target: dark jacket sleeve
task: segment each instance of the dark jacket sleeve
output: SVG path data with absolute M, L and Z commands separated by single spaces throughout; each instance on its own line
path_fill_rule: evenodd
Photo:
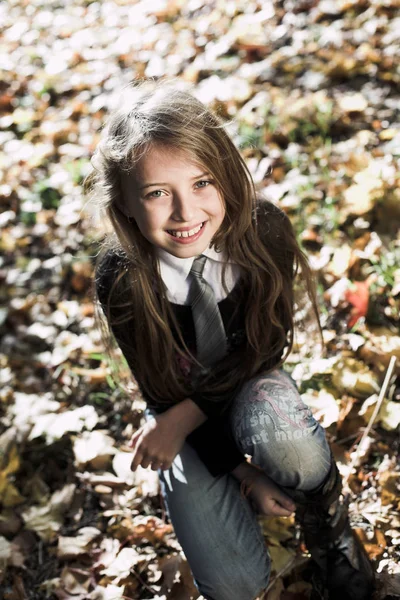
M 214 417 L 203 410 L 209 417 L 206 422 L 193 431 L 187 438 L 188 443 L 195 449 L 200 458 L 213 476 L 230 472 L 245 459 L 237 447 L 231 432 L 227 415 Z M 104 313 L 107 319 L 107 306 L 109 293 L 118 274 L 120 262 L 115 254 L 109 251 L 100 262 L 96 272 L 95 284 L 97 296 Z M 129 343 L 126 336 L 128 331 L 134 326 L 134 318 L 121 325 L 112 325 L 111 330 L 128 364 L 130 369 L 140 388 L 140 380 L 136 377 L 134 369 L 129 358 L 129 354 L 126 350 Z M 142 394 L 149 407 L 159 413 L 169 408 L 164 404 L 157 406 L 150 402 L 145 393 Z

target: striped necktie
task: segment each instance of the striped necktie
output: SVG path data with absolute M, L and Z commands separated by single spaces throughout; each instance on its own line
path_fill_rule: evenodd
M 211 365 L 223 357 L 226 353 L 227 348 L 225 331 L 222 319 L 214 293 L 211 287 L 202 276 L 202 275 L 207 256 L 201 255 L 194 260 L 190 273 L 192 277 L 189 293 L 189 299 L 191 306 L 196 335 L 197 358 L 201 364 L 207 367 Z

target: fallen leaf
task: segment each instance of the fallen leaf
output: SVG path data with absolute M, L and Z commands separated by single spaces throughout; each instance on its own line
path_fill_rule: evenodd
M 323 389 L 319 391 L 310 390 L 301 395 L 302 399 L 312 410 L 314 418 L 325 428 L 327 428 L 338 421 L 340 409 L 338 402 L 332 394 Z
M 352 282 L 350 287 L 345 292 L 345 300 L 352 306 L 348 323 L 348 327 L 351 329 L 361 318 L 365 318 L 368 312 L 369 300 L 369 290 L 371 285 L 376 279 L 376 275 L 372 274 L 366 281 L 358 281 Z
M 125 593 L 125 585 L 117 585 L 109 584 L 105 587 L 101 586 L 97 586 L 90 594 L 85 597 L 85 599 L 90 600 L 123 600 L 126 598 Z
M 72 567 L 64 567 L 61 573 L 60 584 L 61 589 L 66 592 L 72 596 L 83 594 L 87 593 L 89 589 L 91 583 L 91 579 L 90 572 Z
M 67 484 L 61 489 L 54 492 L 46 505 L 38 507 L 32 506 L 23 511 L 22 515 L 27 529 L 31 529 L 37 533 L 41 539 L 50 542 L 54 540 L 63 523 L 64 514 L 68 509 L 72 501 L 76 486 L 73 484 Z
M 123 548 L 119 553 L 111 565 L 101 571 L 101 574 L 105 575 L 114 579 L 114 583 L 118 584 L 120 580 L 127 578 L 134 567 L 145 560 L 145 557 L 132 548 Z
M 111 460 L 111 456 L 115 454 L 116 451 L 114 447 L 115 441 L 106 431 L 100 430 L 96 430 L 92 432 L 86 431 L 82 432 L 81 436 L 75 439 L 73 448 L 74 450 L 76 465 L 84 465 L 89 463 L 95 468 L 101 469 L 106 467 Z
M 99 536 L 101 535 L 101 531 L 94 527 L 84 527 L 79 530 L 77 535 L 73 537 L 60 536 L 58 540 L 57 555 L 60 558 L 70 558 L 78 556 L 87 552 L 89 548 L 90 543 Z
M 388 401 L 384 402 L 379 412 L 378 419 L 385 430 L 390 431 L 399 431 L 400 425 L 400 402 Z
M 276 573 L 280 573 L 284 569 L 294 560 L 295 554 L 292 550 L 284 547 L 278 543 L 274 544 L 268 543 L 268 550 L 270 554 L 271 558 L 273 571 Z
M 360 93 L 355 93 L 353 94 L 347 94 L 340 96 L 337 100 L 338 105 L 341 111 L 348 113 L 353 112 L 364 112 L 368 106 L 368 103 L 365 97 Z
M 381 493 L 382 503 L 383 506 L 393 504 L 395 505 L 400 504 L 400 472 L 393 472 L 389 471 L 381 475 L 379 481 L 382 489 Z
M 0 462 L 4 465 L 0 472 L 0 503 L 6 508 L 15 506 L 21 504 L 24 500 L 24 498 L 14 484 L 12 483 L 11 478 L 20 468 L 20 459 L 18 454 L 17 445 L 12 445 L 4 455 Z
M 380 389 L 376 375 L 370 370 L 366 364 L 353 358 L 343 358 L 337 362 L 332 374 L 332 383 L 339 391 L 348 393 L 358 398 L 365 398 L 379 391 Z
M 375 528 L 374 533 L 374 537 L 371 539 L 366 535 L 365 530 L 360 528 L 354 527 L 354 530 L 356 533 L 368 555 L 371 560 L 375 560 L 381 556 L 384 552 L 386 548 L 386 541 L 385 536 L 381 530 Z
M 98 416 L 93 406 L 83 406 L 73 410 L 56 413 L 50 413 L 35 417 L 34 425 L 29 435 L 30 440 L 34 439 L 40 436 L 46 437 L 49 443 L 62 438 L 68 432 L 79 432 L 85 429 L 91 430 L 98 424 Z
M 263 535 L 266 536 L 279 543 L 293 538 L 294 533 L 293 529 L 294 525 L 294 517 L 270 517 L 266 518 L 260 518 L 262 527 Z
M 1 571 L 5 572 L 6 567 L 11 557 L 11 544 L 5 537 L 1 536 L 0 537 L 0 578 L 1 576 Z
M 352 250 L 350 246 L 346 244 L 336 249 L 334 253 L 330 263 L 328 269 L 335 277 L 340 277 L 346 273 L 347 273 L 352 255 Z

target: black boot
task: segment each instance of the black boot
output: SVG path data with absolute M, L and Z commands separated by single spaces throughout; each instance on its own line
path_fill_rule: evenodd
M 291 495 L 297 505 L 296 518 L 303 528 L 306 545 L 318 569 L 320 582 L 328 593 L 329 600 L 370 600 L 374 590 L 374 572 L 364 548 L 350 527 L 347 505 L 340 498 L 342 482 L 336 465 L 333 460 L 331 470 L 325 481 L 315 490 L 308 492 L 297 491 Z

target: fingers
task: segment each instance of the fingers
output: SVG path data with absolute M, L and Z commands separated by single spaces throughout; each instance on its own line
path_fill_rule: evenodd
M 271 506 L 271 514 L 274 516 L 281 516 L 288 517 L 292 515 L 293 511 L 287 509 L 277 503 L 276 502 L 272 508 Z
M 148 456 L 145 456 L 140 463 L 143 468 L 146 468 L 150 466 L 151 463 L 152 465 L 152 457 Z
M 265 498 L 262 509 L 263 514 L 267 516 L 282 516 L 287 517 L 292 515 L 296 509 L 296 505 L 289 499 L 281 495 L 278 497 L 273 497 Z
M 277 500 L 279 504 L 281 504 L 283 507 L 291 512 L 294 512 L 296 509 L 296 505 L 290 498 L 284 497 L 279 497 Z
M 156 471 L 160 469 L 163 470 L 167 470 L 171 465 L 170 461 L 168 461 L 158 458 L 149 456 L 142 453 L 138 451 L 134 456 L 134 458 L 131 464 L 131 470 L 135 471 L 139 465 L 143 468 L 147 468 L 150 466 L 152 471 Z
M 152 461 L 151 466 L 151 470 L 156 471 L 161 470 L 165 470 L 165 466 L 164 466 L 163 462 L 155 460 L 156 461 Z
M 131 470 L 134 471 L 136 470 L 139 465 L 141 465 L 144 458 L 143 454 L 139 452 L 134 453 L 134 457 L 131 464 Z
M 141 429 L 139 429 L 132 435 L 131 439 L 128 444 L 131 448 L 135 448 L 140 437 L 142 432 L 141 433 Z

